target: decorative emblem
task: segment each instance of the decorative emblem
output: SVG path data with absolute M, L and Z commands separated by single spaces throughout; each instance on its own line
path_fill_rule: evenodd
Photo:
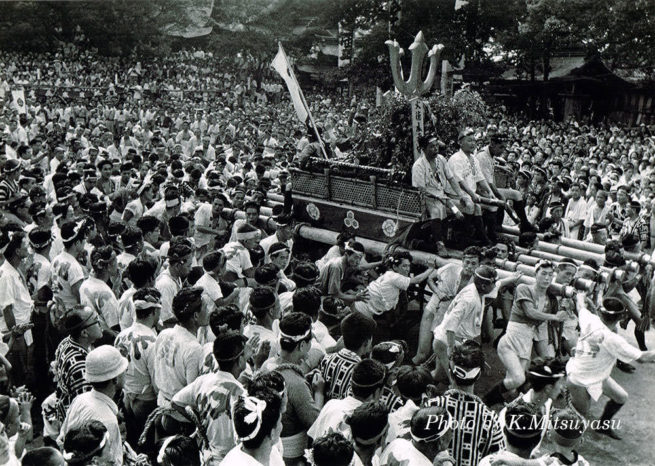
M 382 224 L 382 230 L 385 235 L 385 236 L 390 237 L 390 238 L 395 236 L 397 231 L 397 223 L 390 219 L 386 219 Z
M 344 218 L 344 223 L 347 227 L 355 229 L 359 229 L 359 223 L 354 217 L 354 212 L 351 210 L 349 210 L 346 215 L 345 220 Z
M 308 203 L 306 207 L 306 211 L 310 218 L 315 221 L 319 220 L 320 216 L 320 211 L 317 206 L 313 203 Z

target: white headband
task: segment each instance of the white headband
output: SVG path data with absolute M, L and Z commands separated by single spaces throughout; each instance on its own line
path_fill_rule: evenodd
M 181 203 L 177 197 L 176 199 L 166 200 L 165 203 L 166 208 L 170 208 L 175 207 Z
M 155 302 L 151 302 L 146 300 L 135 300 L 134 303 L 135 309 L 139 310 L 144 309 L 157 308 L 161 308 L 161 305 Z
M 158 453 L 157 458 L 157 464 L 163 464 L 164 460 L 165 452 L 166 449 L 175 437 L 176 436 L 171 436 L 167 438 L 166 438 L 163 443 Z
M 108 441 L 109 439 L 109 433 L 110 432 L 106 431 L 98 447 L 91 452 L 84 456 L 81 460 L 89 459 L 102 450 Z M 63 457 L 66 462 L 70 462 L 74 457 L 74 452 L 69 452 L 63 451 L 62 454 Z
M 310 327 L 303 335 L 299 335 L 295 336 L 288 335 L 280 331 L 280 338 L 283 338 L 294 342 L 298 342 L 303 340 L 311 334 L 311 329 Z
M 263 413 L 267 406 L 266 400 L 261 400 L 255 397 L 249 396 L 244 398 L 244 406 L 250 413 L 245 416 L 244 421 L 249 425 L 256 422 L 256 425 L 252 433 L 239 439 L 243 441 L 247 441 L 255 438 L 261 429 Z
M 260 232 L 258 231 L 253 231 L 249 232 L 237 233 L 236 236 L 237 240 L 246 240 L 253 239 L 257 238 L 260 234 Z
M 444 423 L 438 423 L 440 424 L 444 424 L 441 429 L 437 432 L 433 434 L 423 438 L 417 437 L 414 433 L 410 431 L 411 436 L 414 441 L 422 443 L 425 443 L 433 441 L 443 437 L 444 434 L 450 430 L 453 421 L 451 416 L 449 412 L 444 412 L 447 416 L 447 421 Z
M 481 368 L 477 367 L 469 369 L 466 369 L 456 365 L 451 364 L 451 370 L 454 376 L 464 380 L 469 380 L 474 378 L 478 376 L 481 372 Z

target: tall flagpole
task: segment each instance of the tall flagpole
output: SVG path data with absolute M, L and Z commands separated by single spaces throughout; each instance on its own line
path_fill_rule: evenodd
M 312 127 L 314 131 L 320 146 L 323 154 L 326 160 L 329 159 L 323 142 L 321 138 L 311 113 L 311 111 L 306 101 L 302 90 L 298 83 L 299 93 L 304 106 L 307 111 L 310 121 Z M 297 84 L 298 82 L 294 74 L 293 68 L 287 57 L 286 53 L 283 48 L 281 42 L 279 42 L 279 46 L 283 53 L 285 57 L 286 63 L 289 65 L 288 68 L 290 75 Z

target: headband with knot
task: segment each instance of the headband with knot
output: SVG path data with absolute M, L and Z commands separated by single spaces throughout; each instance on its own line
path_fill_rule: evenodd
M 462 380 L 470 380 L 475 378 L 479 375 L 481 371 L 480 367 L 469 368 L 465 368 L 451 363 L 451 371 L 454 376 Z
M 243 399 L 244 403 L 244 407 L 250 412 L 244 418 L 245 423 L 249 425 L 256 423 L 254 430 L 248 436 L 239 436 L 240 440 L 247 441 L 256 437 L 260 430 L 262 425 L 263 413 L 267 406 L 266 400 L 261 400 L 252 396 L 248 396 Z

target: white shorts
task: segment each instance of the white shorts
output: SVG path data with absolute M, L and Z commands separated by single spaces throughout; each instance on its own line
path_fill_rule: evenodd
M 506 333 L 500 340 L 497 347 L 498 352 L 505 351 L 510 351 L 519 357 L 519 359 L 530 361 L 533 347 L 533 341 L 537 339 L 537 330 L 533 325 L 510 321 L 507 325 Z

